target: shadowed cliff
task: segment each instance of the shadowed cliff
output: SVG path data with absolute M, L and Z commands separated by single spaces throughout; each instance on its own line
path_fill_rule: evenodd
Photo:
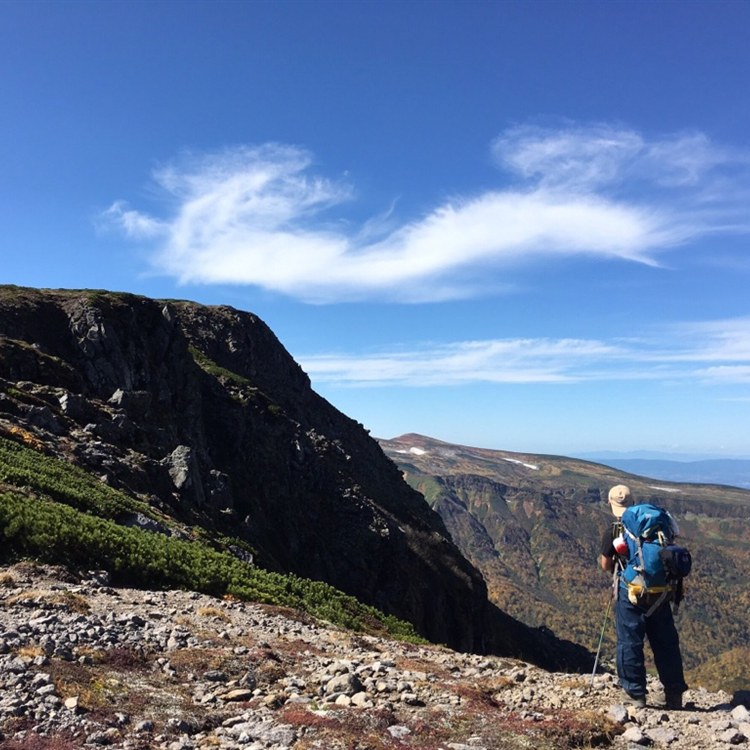
M 20 427 L 48 453 L 67 459 L 118 488 L 187 523 L 234 538 L 251 547 L 256 565 L 326 582 L 387 613 L 410 621 L 423 636 L 460 650 L 518 655 L 548 667 L 582 667 L 588 663 L 589 653 L 542 630 L 524 626 L 488 602 L 484 579 L 454 546 L 439 515 L 402 478 L 401 472 L 360 424 L 339 412 L 312 390 L 307 377 L 260 318 L 228 307 L 207 307 L 183 301 L 159 301 L 131 295 L 88 291 L 54 291 L 1 287 L 0 298 L 0 434 L 17 439 Z

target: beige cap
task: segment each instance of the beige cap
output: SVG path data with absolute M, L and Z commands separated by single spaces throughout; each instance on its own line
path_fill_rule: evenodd
M 608 499 L 615 517 L 620 518 L 626 509 L 633 504 L 633 499 L 631 495 L 629 487 L 625 485 L 616 485 L 610 489 Z

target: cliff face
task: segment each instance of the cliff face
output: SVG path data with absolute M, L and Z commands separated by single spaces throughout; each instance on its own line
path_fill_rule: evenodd
M 261 319 L 233 309 L 101 292 L 45 291 L 0 287 L 0 434 L 17 438 L 19 426 L 29 441 L 90 471 L 111 485 L 145 499 L 184 522 L 206 527 L 251 544 L 258 565 L 327 582 L 385 612 L 410 621 L 426 637 L 464 651 L 519 652 L 535 641 L 540 661 L 573 663 L 584 654 L 573 648 L 569 653 L 547 633 L 528 630 L 488 604 L 484 579 L 451 542 L 441 519 L 403 479 L 400 472 L 361 425 L 339 412 L 311 389 L 309 380 Z

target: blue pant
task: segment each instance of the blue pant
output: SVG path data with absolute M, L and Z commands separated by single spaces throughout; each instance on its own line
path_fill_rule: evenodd
M 647 609 L 630 603 L 626 589 L 619 587 L 615 610 L 617 638 L 617 671 L 623 689 L 632 696 L 646 696 L 646 672 L 644 658 L 644 638 L 647 637 L 653 653 L 657 672 L 666 692 L 683 693 L 687 688 L 684 678 L 678 635 L 669 603 L 664 603 L 648 617 L 645 616 Z

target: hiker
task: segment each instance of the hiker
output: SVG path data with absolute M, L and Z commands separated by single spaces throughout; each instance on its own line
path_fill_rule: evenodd
M 612 512 L 617 520 L 602 536 L 600 566 L 614 576 L 615 613 L 617 640 L 617 671 L 627 704 L 639 707 L 646 707 L 646 671 L 644 659 L 644 637 L 648 637 L 659 678 L 664 688 L 663 705 L 668 709 L 681 709 L 682 695 L 687 688 L 684 678 L 678 635 L 670 605 L 673 595 L 668 588 L 660 593 L 647 593 L 637 599 L 630 593 L 622 574 L 628 562 L 628 554 L 622 535 L 622 515 L 634 504 L 629 488 L 624 485 L 616 485 L 610 490 L 608 498 Z M 621 553 L 616 552 L 615 542 Z

